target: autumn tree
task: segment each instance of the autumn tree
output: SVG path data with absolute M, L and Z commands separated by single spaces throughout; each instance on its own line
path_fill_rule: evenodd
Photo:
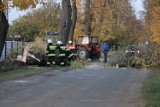
M 86 27 L 87 22 L 90 27 L 90 29 L 88 26 L 88 31 L 90 31 L 92 36 L 97 35 L 95 36 L 100 36 L 101 39 L 117 38 L 119 42 L 120 41 L 122 43 L 126 42 L 129 43 L 128 38 L 134 38 L 133 32 L 132 32 L 130 28 L 134 28 L 132 27 L 135 26 L 136 18 L 134 12 L 132 8 L 129 0 L 78 0 L 78 17 L 77 26 L 75 32 L 77 33 L 74 35 L 82 35 L 86 34 Z M 87 18 L 88 20 L 88 21 L 86 20 Z
M 160 25 L 160 1 L 158 0 L 146 0 L 144 1 L 145 7 L 145 13 L 144 11 L 145 19 L 145 31 L 147 36 L 148 42 L 149 40 L 148 51 L 149 56 L 150 54 L 151 65 L 154 66 L 160 66 L 160 33 L 159 29 Z
M 145 11 L 146 9 L 145 14 L 145 27 L 148 34 L 148 37 L 151 41 L 152 42 L 159 44 L 160 44 L 160 34 L 159 36 L 160 32 L 159 30 L 160 24 L 159 25 L 160 21 L 160 1 L 156 0 L 152 0 L 146 1 L 146 0 L 144 1 L 145 7 Z
M 149 27 L 152 35 L 151 36 L 151 40 L 156 43 L 159 44 L 160 44 L 160 29 L 159 31 L 160 25 L 160 2 L 156 0 L 152 0 L 152 8 L 151 12 L 152 18 L 150 21 L 150 26 Z

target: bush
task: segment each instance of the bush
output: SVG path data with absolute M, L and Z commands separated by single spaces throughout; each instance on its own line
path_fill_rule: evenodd
M 16 60 L 17 56 L 17 52 L 18 53 L 14 48 L 7 56 L 4 62 L 3 60 L 0 64 L 0 71 L 5 71 L 18 67 L 23 65 L 24 67 L 25 64 Z
M 148 55 L 144 54 L 138 55 L 139 54 L 132 55 L 128 57 L 124 56 L 126 55 L 120 54 L 117 56 L 116 62 L 114 62 L 120 66 L 118 67 L 126 67 L 130 68 L 128 67 L 137 68 L 148 68 L 150 63 L 150 59 L 149 61 L 148 57 L 149 59 Z

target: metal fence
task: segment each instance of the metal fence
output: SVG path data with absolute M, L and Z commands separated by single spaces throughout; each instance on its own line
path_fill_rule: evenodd
M 4 46 L 2 54 L 0 60 L 1 61 L 5 60 L 7 56 L 13 49 L 17 51 L 18 53 L 20 51 L 20 47 L 25 44 L 25 42 L 15 41 L 6 41 Z

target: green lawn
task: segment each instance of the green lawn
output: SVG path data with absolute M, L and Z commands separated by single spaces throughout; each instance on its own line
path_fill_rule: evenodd
M 42 73 L 56 69 L 60 69 L 60 67 L 56 66 L 58 67 L 28 67 L 24 68 L 16 69 L 10 71 L 4 72 L 0 72 L 0 82 L 8 80 L 12 80 L 16 79 L 30 76 Z
M 141 95 L 143 107 L 160 107 L 160 69 L 156 69 L 152 70 L 150 74 L 146 80 L 145 80 L 142 88 Z

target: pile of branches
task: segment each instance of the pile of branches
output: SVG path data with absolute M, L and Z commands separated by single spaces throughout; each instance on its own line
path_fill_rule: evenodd
M 150 44 L 148 47 L 147 51 L 146 53 L 136 54 L 132 55 L 128 57 L 126 57 L 124 53 L 123 55 L 122 53 L 118 55 L 115 63 L 119 65 L 119 67 L 125 67 L 140 68 L 153 68 L 153 67 L 155 68 L 160 67 L 160 46 L 156 44 Z
M 150 63 L 147 56 L 145 55 L 133 55 L 129 57 L 127 57 L 124 55 L 118 55 L 118 56 L 115 63 L 119 65 L 119 67 L 135 68 L 148 68 L 149 67 L 149 63 Z

